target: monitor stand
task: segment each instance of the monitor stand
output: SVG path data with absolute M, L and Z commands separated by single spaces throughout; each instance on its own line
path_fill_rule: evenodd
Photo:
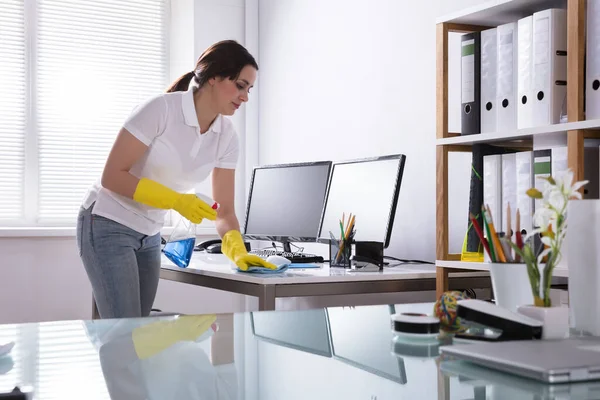
M 282 243 L 283 247 L 283 251 L 288 253 L 292 253 L 290 242 L 291 241 L 286 240 L 283 240 Z

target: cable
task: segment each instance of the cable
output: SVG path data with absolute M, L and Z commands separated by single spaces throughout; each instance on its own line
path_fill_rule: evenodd
M 400 259 L 395 257 L 389 256 L 384 256 L 384 259 L 388 259 L 400 262 L 406 264 L 427 264 L 434 265 L 434 263 L 432 262 L 420 260 L 416 260 Z

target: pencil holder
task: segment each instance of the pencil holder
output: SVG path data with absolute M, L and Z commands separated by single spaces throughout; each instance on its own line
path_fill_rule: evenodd
M 330 241 L 330 267 L 338 267 L 349 268 L 351 267 L 352 245 L 352 241 L 348 240 L 344 241 Z

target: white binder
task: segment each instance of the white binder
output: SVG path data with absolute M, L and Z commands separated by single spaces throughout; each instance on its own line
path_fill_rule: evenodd
M 488 156 L 484 156 L 483 171 L 484 176 L 483 181 L 483 196 L 484 206 L 489 206 L 493 219 L 496 230 L 500 229 L 502 218 L 502 155 L 490 155 Z
M 563 175 L 567 171 L 568 167 L 568 147 L 565 146 L 561 147 L 551 148 L 551 169 L 553 177 L 559 177 Z
M 567 15 L 566 10 L 558 9 L 549 9 L 533 14 L 533 53 L 534 75 L 534 88 L 535 98 L 533 104 L 533 126 L 541 126 L 559 123 L 562 109 L 566 112 L 567 74 Z
M 497 105 L 497 113 L 496 117 L 497 131 L 511 131 L 517 128 L 517 103 L 516 99 L 518 68 L 517 62 L 518 58 L 518 31 L 517 22 L 505 24 L 497 27 L 497 84 L 496 88 L 497 92 L 496 101 Z
M 533 223 L 534 203 L 533 199 L 526 194 L 527 190 L 534 187 L 534 163 L 533 152 L 529 151 L 516 153 L 516 172 L 517 194 L 517 205 L 520 215 L 520 227 L 521 231 L 525 231 L 524 237 L 533 230 Z
M 481 133 L 496 132 L 496 121 L 497 105 L 496 101 L 497 57 L 497 32 L 496 28 L 481 31 L 481 54 L 480 75 L 481 83 L 480 87 L 481 93 L 481 107 L 480 111 L 481 121 Z
M 534 101 L 533 90 L 533 16 L 529 16 L 518 20 L 518 73 L 517 84 L 518 88 L 517 95 L 517 125 L 519 129 L 527 128 L 533 126 L 533 105 Z
M 586 119 L 590 120 L 595 119 L 600 119 L 600 0 L 587 0 L 587 44 L 586 87 Z
M 499 227 L 506 235 L 510 235 L 512 232 L 508 232 L 507 219 L 511 218 L 511 225 L 512 229 L 515 229 L 517 202 L 517 181 L 516 158 L 516 153 L 502 154 L 502 209 L 503 217 L 501 223 L 495 221 L 495 225 Z M 507 215 L 508 206 L 510 203 L 511 214 Z

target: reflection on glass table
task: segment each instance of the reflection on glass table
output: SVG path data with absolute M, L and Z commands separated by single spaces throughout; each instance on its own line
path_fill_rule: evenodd
M 328 314 L 334 357 L 347 363 L 375 374 L 402 384 L 407 382 L 406 373 L 403 359 L 391 356 L 390 342 L 393 337 L 390 323 L 391 309 L 387 306 L 379 306 L 375 307 L 356 307 L 328 308 Z
M 549 384 L 486 368 L 461 360 L 445 360 L 440 363 L 440 370 L 446 378 L 457 378 L 461 384 L 473 386 L 477 393 L 488 393 L 487 400 L 506 399 L 522 400 L 561 399 L 577 399 L 582 400 L 600 399 L 600 382 L 595 381 L 569 384 Z
M 270 342 L 276 344 L 311 353 L 328 357 L 332 355 L 328 323 L 326 313 L 324 309 L 314 309 L 312 310 L 301 310 L 290 312 L 256 312 L 250 313 L 253 333 L 256 337 Z
M 4 393 L 16 386 L 32 386 L 37 399 L 81 400 L 132 399 L 304 400 L 333 399 L 367 400 L 398 399 L 473 399 L 491 393 L 495 382 L 481 380 L 474 386 L 472 378 L 441 374 L 438 369 L 440 347 L 448 342 L 431 339 L 417 341 L 394 335 L 391 324 L 392 306 L 381 305 L 353 308 L 336 307 L 306 311 L 276 311 L 215 315 L 185 316 L 166 316 L 136 319 L 81 321 L 64 321 L 30 324 L 0 325 L 0 345 L 15 342 L 9 355 L 0 356 L 0 393 Z M 432 309 L 432 304 L 395 306 L 396 312 L 422 313 Z

